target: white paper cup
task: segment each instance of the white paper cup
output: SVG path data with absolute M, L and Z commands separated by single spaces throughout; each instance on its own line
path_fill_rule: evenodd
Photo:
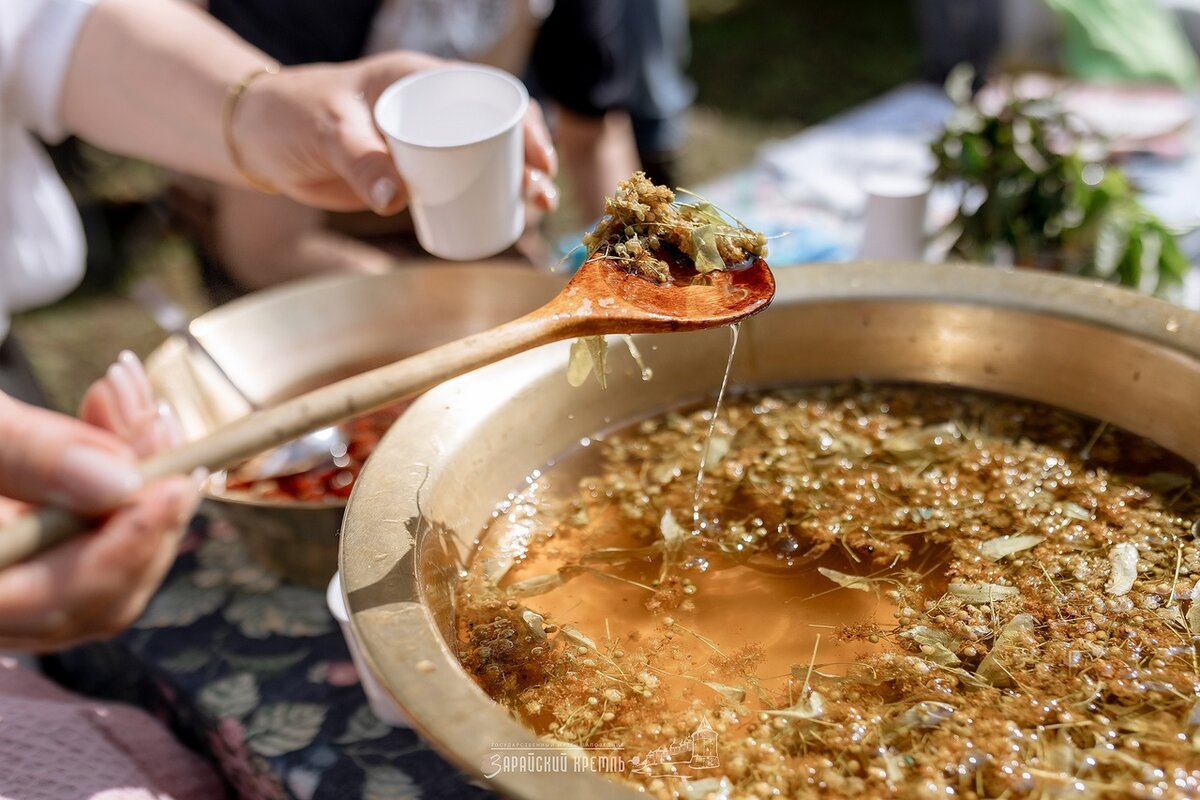
M 336 573 L 327 587 L 327 604 L 332 615 L 337 621 L 345 639 L 372 712 L 383 722 L 394 727 L 409 728 L 411 724 L 375 677 L 362 656 L 354 637 L 340 580 L 340 573 Z
M 876 175 L 863 180 L 862 187 L 867 194 L 863 238 L 859 254 L 861 259 L 891 261 L 922 261 L 925 253 L 925 226 L 927 199 L 930 189 L 929 180 L 918 176 L 904 175 Z
M 522 187 L 524 166 L 522 121 L 530 100 L 523 84 L 507 72 L 483 66 L 463 65 L 415 73 L 393 84 L 382 93 L 374 108 L 375 123 L 386 137 L 398 169 L 407 184 L 417 237 L 422 247 L 435 256 L 456 260 L 473 260 L 495 255 L 513 245 L 523 231 L 525 222 Z

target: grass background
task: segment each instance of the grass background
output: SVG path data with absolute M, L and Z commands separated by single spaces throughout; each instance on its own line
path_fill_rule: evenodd
M 690 73 L 699 90 L 680 167 L 684 184 L 693 185 L 748 165 L 763 142 L 788 136 L 917 76 L 920 61 L 912 5 L 899 0 L 858 0 L 852 4 L 795 0 L 692 0 L 690 4 L 692 47 Z M 162 228 L 151 207 L 141 201 L 157 191 L 162 177 L 150 168 L 85 150 L 85 163 L 75 165 L 110 201 L 107 209 L 91 204 L 88 214 L 107 219 L 89 243 L 92 253 L 88 279 L 73 295 L 52 307 L 18 316 L 13 327 L 54 407 L 74 410 L 86 386 L 101 373 L 123 347 L 145 356 L 164 338 L 147 316 L 121 293 L 134 279 L 151 271 L 163 277 L 174 294 L 195 315 L 209 307 L 200 287 L 190 243 Z M 561 219 L 547 222 L 563 227 Z

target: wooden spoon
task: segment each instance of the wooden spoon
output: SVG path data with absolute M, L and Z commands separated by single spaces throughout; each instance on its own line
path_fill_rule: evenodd
M 339 381 L 242 418 L 206 436 L 140 462 L 139 472 L 147 483 L 172 474 L 188 474 L 200 467 L 216 470 L 229 466 L 318 428 L 333 425 L 381 406 L 415 395 L 458 375 L 543 344 L 580 336 L 697 330 L 735 323 L 766 308 L 775 293 L 774 279 L 765 262 L 758 258 L 742 268 L 699 276 L 693 271 L 673 270 L 674 281 L 661 284 L 623 270 L 618 263 L 597 259 L 587 261 L 558 295 L 547 304 L 521 318 L 382 367 Z M 0 530 L 0 568 L 12 565 L 72 535 L 94 527 L 88 519 L 59 508 L 44 507 L 19 518 Z

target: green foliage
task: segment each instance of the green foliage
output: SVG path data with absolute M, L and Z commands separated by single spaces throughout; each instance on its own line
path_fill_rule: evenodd
M 934 180 L 962 182 L 964 189 L 957 215 L 949 227 L 956 232 L 950 255 L 967 260 L 993 262 L 1010 253 L 1014 263 L 1094 276 L 1160 294 L 1180 285 L 1189 266 L 1171 231 L 1137 201 L 1133 189 L 1120 169 L 1099 159 L 1101 144 L 1066 115 L 1054 99 L 1011 98 L 997 111 L 984 111 L 970 96 L 970 73 L 957 70 L 947 82 L 947 91 L 957 105 L 942 135 L 931 145 L 937 162 Z
M 698 89 L 697 104 L 720 110 L 723 115 L 750 120 L 760 129 L 765 120 L 791 120 L 811 124 L 851 108 L 920 74 L 920 51 L 912 6 L 896 0 L 860 0 L 852 4 L 790 0 L 690 0 L 692 55 L 688 70 Z

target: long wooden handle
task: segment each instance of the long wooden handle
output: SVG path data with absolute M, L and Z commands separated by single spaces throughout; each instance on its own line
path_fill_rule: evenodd
M 573 335 L 571 327 L 546 312 L 549 306 L 514 321 L 329 385 L 242 418 L 204 437 L 141 462 L 139 470 L 146 483 L 173 474 L 187 475 L 198 468 L 221 469 L 292 440 L 312 430 L 333 425 L 373 409 L 415 395 L 449 379 L 533 347 Z M 57 508 L 44 507 L 22 516 L 0 530 L 0 568 L 11 566 L 67 538 L 95 526 L 91 520 Z

